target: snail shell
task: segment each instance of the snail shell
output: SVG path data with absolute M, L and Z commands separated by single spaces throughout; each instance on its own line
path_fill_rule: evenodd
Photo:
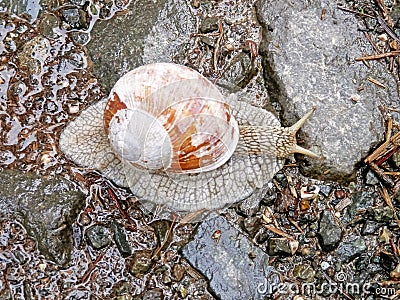
M 118 80 L 111 92 L 110 97 L 88 107 L 76 119 L 69 123 L 61 134 L 59 143 L 61 151 L 76 164 L 101 171 L 105 176 L 121 186 L 129 187 L 138 198 L 164 206 L 174 211 L 190 212 L 217 209 L 229 204 L 245 199 L 268 182 L 283 165 L 284 157 L 295 152 L 317 157 L 314 153 L 300 147 L 296 143 L 295 133 L 310 116 L 312 111 L 308 113 L 292 127 L 283 128 L 275 116 L 269 112 L 244 102 L 224 99 L 216 87 L 200 74 L 189 68 L 174 64 L 158 63 L 140 67 L 126 74 Z
M 232 155 L 238 142 L 239 136 L 237 123 L 219 91 L 203 76 L 191 69 L 172 64 L 154 64 L 138 68 L 124 75 L 113 87 L 110 98 L 106 105 L 104 120 L 105 129 L 108 134 L 112 148 L 119 156 L 136 167 L 152 170 L 164 170 L 168 172 L 187 173 L 196 173 L 216 169 L 227 161 Z

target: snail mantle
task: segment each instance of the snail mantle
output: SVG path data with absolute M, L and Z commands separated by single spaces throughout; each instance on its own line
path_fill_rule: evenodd
M 312 113 L 312 109 L 292 127 L 284 128 L 273 114 L 261 108 L 255 107 L 243 101 L 226 100 L 215 86 L 203 76 L 190 68 L 170 63 L 157 63 L 140 67 L 129 72 L 120 78 L 112 89 L 109 97 L 88 107 L 74 120 L 67 125 L 60 137 L 60 148 L 67 158 L 80 166 L 101 171 L 103 175 L 121 186 L 128 187 L 138 199 L 167 207 L 172 211 L 189 213 L 198 211 L 218 209 L 249 197 L 255 190 L 264 186 L 283 166 L 284 158 L 291 153 L 300 153 L 317 158 L 316 154 L 297 145 L 295 134 Z

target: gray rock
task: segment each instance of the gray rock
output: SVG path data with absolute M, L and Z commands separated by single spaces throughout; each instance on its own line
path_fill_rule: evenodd
M 393 220 L 394 216 L 394 211 L 388 206 L 383 206 L 379 207 L 368 208 L 368 213 L 373 220 L 377 222 L 389 222 Z
M 218 26 L 219 18 L 215 16 L 211 17 L 208 17 L 204 18 L 200 26 L 200 32 L 203 33 L 209 33 L 218 30 Z
M 268 242 L 268 253 L 271 255 L 293 255 L 297 249 L 299 243 L 291 241 L 289 239 L 285 238 L 270 238 Z
M 150 250 L 144 249 L 146 250 L 141 250 L 135 251 L 133 257 L 127 259 L 126 262 L 127 267 L 129 271 L 132 275 L 137 276 L 143 275 L 149 270 L 153 263 L 152 260 L 152 251 Z
M 342 222 L 347 223 L 348 223 L 352 222 L 353 218 L 358 214 L 360 210 L 366 210 L 371 207 L 373 206 L 374 200 L 378 196 L 376 192 L 371 189 L 372 190 L 365 190 L 353 192 L 351 196 L 351 202 L 352 202 L 347 208 L 346 212 L 343 217 Z
M 327 212 L 323 212 L 320 221 L 319 226 L 319 230 L 318 235 L 321 247 L 326 251 L 330 251 L 337 247 L 341 239 L 342 231 L 336 223 L 332 215 L 329 211 Z
M 283 111 L 284 125 L 290 125 L 314 105 L 318 108 L 311 120 L 304 126 L 303 133 L 308 145 L 314 151 L 322 154 L 325 160 L 321 162 L 314 160 L 309 160 L 309 166 L 302 169 L 306 174 L 323 179 L 331 179 L 339 181 L 348 181 L 355 176 L 356 165 L 381 138 L 384 131 L 382 118 L 377 107 L 384 104 L 395 107 L 399 107 L 395 80 L 385 68 L 386 64 L 376 61 L 369 62 L 370 68 L 361 62 L 355 62 L 354 58 L 373 53 L 372 48 L 361 31 L 356 18 L 351 14 L 338 10 L 336 1 L 313 0 L 309 1 L 294 1 L 274 0 L 272 1 L 259 1 L 257 8 L 259 20 L 264 28 L 263 42 L 260 48 L 263 59 L 265 81 L 271 100 L 280 104 Z M 386 85 L 383 89 L 368 81 L 369 76 Z M 321 19 L 322 9 L 326 9 L 326 15 Z M 358 98 L 358 102 L 351 100 Z
M 375 222 L 377 221 L 366 221 L 363 225 L 361 232 L 362 235 L 377 235 L 379 232 L 379 228 L 383 225 L 380 223 Z
M 27 173 L 23 174 L 14 170 L 3 170 L 0 174 L 0 218 L 13 217 L 23 224 L 29 234 L 37 241 L 39 250 L 46 258 L 55 262 L 60 265 L 66 265 L 69 261 L 72 248 L 72 232 L 71 225 L 75 220 L 79 211 L 85 206 L 85 196 L 71 183 L 61 178 L 47 179 L 32 173 Z
M 342 262 L 349 262 L 364 252 L 367 248 L 366 244 L 364 239 L 360 237 L 353 237 L 352 240 L 344 241 L 340 244 L 336 252 L 335 256 L 339 258 Z
M 119 251 L 123 257 L 127 257 L 132 254 L 132 249 L 129 243 L 125 228 L 117 222 L 116 221 L 112 221 L 111 226 L 112 231 L 113 229 L 114 236 L 114 240 L 116 244 Z
M 26 0 L 22 1 L 20 0 L 10 0 L 8 1 L 1 1 L 0 4 L 0 12 L 6 12 L 20 16 L 25 15 L 23 16 L 28 16 L 28 20 L 32 23 L 35 21 L 38 16 L 41 9 L 40 1 L 38 0 Z
M 218 216 L 202 223 L 198 228 L 193 240 L 183 248 L 183 256 L 196 268 L 210 280 L 210 287 L 220 299 L 264 299 L 265 294 L 271 291 L 272 287 L 279 284 L 279 277 L 275 270 L 268 264 L 269 256 L 259 248 L 255 246 L 242 234 L 228 223 L 225 218 Z M 220 232 L 220 237 L 215 233 Z
M 293 270 L 293 275 L 295 278 L 300 280 L 304 282 L 310 282 L 314 281 L 315 273 L 314 269 L 310 265 L 306 264 L 299 264 L 301 265 L 296 265 Z
M 63 23 L 62 25 L 65 29 L 69 30 L 74 29 L 88 29 L 88 27 L 87 18 L 85 13 L 82 9 L 74 8 L 66 8 L 61 10 L 61 14 Z
M 86 231 L 86 238 L 88 242 L 93 248 L 97 250 L 103 248 L 107 246 L 111 243 L 111 232 L 109 228 L 105 226 L 101 225 L 95 225 L 91 227 Z
M 127 72 L 141 65 L 156 62 L 171 62 L 174 56 L 178 54 L 181 49 L 189 39 L 189 33 L 194 32 L 195 24 L 195 18 L 191 15 L 187 2 L 180 3 L 166 0 L 154 1 L 139 0 L 132 2 L 125 15 L 116 17 L 110 20 L 100 21 L 96 23 L 91 33 L 91 40 L 87 46 L 91 58 L 93 62 L 94 72 L 100 79 L 107 93 L 117 80 L 120 77 Z

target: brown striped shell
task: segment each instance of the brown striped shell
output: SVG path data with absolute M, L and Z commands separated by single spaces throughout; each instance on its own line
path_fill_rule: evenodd
M 215 86 L 203 76 L 191 69 L 180 65 L 160 63 L 143 66 L 133 70 L 119 79 L 112 90 L 104 112 L 104 124 L 112 149 L 123 159 L 130 162 L 135 167 L 153 170 L 163 170 L 176 173 L 196 173 L 216 169 L 227 161 L 231 156 L 237 145 L 239 137 L 238 125 L 232 114 L 229 106 L 223 101 L 223 97 Z

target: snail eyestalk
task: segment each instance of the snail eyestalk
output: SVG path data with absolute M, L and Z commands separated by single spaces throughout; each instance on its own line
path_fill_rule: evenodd
M 277 151 L 278 157 L 284 158 L 289 155 L 296 153 L 303 154 L 312 158 L 321 159 L 321 157 L 313 152 L 298 145 L 296 139 L 296 134 L 299 130 L 311 116 L 316 109 L 316 107 L 314 107 L 306 113 L 300 120 L 290 127 L 282 128 L 282 132 L 278 133 L 277 147 Z

